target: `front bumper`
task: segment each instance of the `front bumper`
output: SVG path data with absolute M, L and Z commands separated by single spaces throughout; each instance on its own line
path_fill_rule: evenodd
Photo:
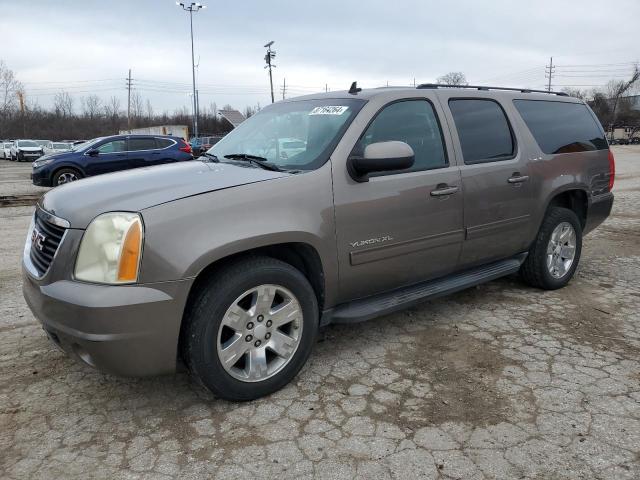
M 143 285 L 117 286 L 91 284 L 68 280 L 59 280 L 46 284 L 32 276 L 23 263 L 23 292 L 26 302 L 51 339 L 67 353 L 100 370 L 118 375 L 129 376 L 145 376 L 172 373 L 176 368 L 179 333 L 185 304 L 192 280 L 185 280 Z
M 42 167 L 38 169 L 33 169 L 30 175 L 33 184 L 40 186 L 51 186 L 50 175 L 49 169 L 45 167 Z

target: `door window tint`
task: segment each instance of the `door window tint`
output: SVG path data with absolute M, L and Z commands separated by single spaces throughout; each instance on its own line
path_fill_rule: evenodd
M 130 151 L 151 150 L 156 149 L 156 143 L 154 138 L 129 138 L 129 145 L 128 150 Z
M 449 101 L 449 106 L 453 117 L 460 141 L 465 164 L 470 164 L 503 160 L 514 156 L 514 141 L 508 121 L 500 105 L 494 101 L 481 99 L 454 99 Z
M 607 149 L 608 146 L 602 130 L 585 105 L 578 103 L 573 103 L 552 101 L 514 100 L 514 104 L 543 152 L 547 154 L 553 154 L 577 152 L 602 149 Z
M 122 140 L 115 140 L 104 144 L 97 148 L 100 153 L 108 153 L 121 152 L 125 151 L 125 142 L 122 138 Z
M 415 155 L 414 165 L 410 169 L 402 170 L 402 172 L 425 170 L 444 167 L 448 165 L 445 152 L 441 130 L 434 109 L 428 101 L 422 100 L 412 100 L 396 102 L 385 107 L 375 118 L 362 137 L 357 148 L 359 154 L 363 154 L 366 146 L 373 143 L 388 141 L 403 141 L 412 147 Z M 400 171 L 381 173 L 385 176 Z
M 173 143 L 173 141 L 169 139 L 161 138 L 156 138 L 157 147 L 161 149 L 164 148 L 171 146 Z

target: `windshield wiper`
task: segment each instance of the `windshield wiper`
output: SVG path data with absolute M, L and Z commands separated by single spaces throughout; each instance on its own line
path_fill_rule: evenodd
M 208 152 L 204 152 L 202 155 L 209 159 L 213 162 L 218 163 L 219 161 L 218 157 L 215 155 Z
M 249 154 L 239 153 L 230 154 L 224 155 L 224 158 L 235 160 L 241 160 L 250 162 L 250 163 L 266 170 L 275 171 L 283 171 L 281 168 L 274 164 L 269 162 L 266 158 Z

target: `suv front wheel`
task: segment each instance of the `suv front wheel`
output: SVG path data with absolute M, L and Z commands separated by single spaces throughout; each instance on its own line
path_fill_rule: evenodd
M 521 269 L 521 274 L 524 280 L 529 284 L 536 287 L 551 290 L 560 288 L 566 285 L 574 275 L 580 258 L 582 246 L 582 227 L 578 218 L 572 210 L 560 207 L 551 207 L 547 212 L 537 236 Z
M 238 401 L 252 400 L 277 391 L 291 381 L 306 362 L 316 338 L 319 316 L 315 292 L 304 275 L 287 263 L 269 257 L 254 257 L 233 264 L 214 274 L 200 289 L 193 299 L 187 311 L 181 340 L 183 357 L 191 372 L 207 388 L 220 398 Z

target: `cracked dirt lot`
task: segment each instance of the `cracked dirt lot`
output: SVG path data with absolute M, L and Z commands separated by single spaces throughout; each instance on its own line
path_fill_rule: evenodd
M 527 287 L 512 276 L 404 312 L 357 325 L 328 327 L 322 334 L 308 365 L 291 385 L 275 395 L 252 403 L 234 404 L 217 400 L 191 382 L 186 374 L 152 379 L 122 379 L 100 374 L 65 357 L 50 343 L 25 305 L 20 291 L 19 258 L 31 209 L 26 207 L 0 209 L 2 232 L 0 248 L 0 478 L 328 478 L 461 478 L 640 479 L 640 166 L 640 147 L 617 147 L 616 152 L 618 175 L 613 216 L 587 239 L 577 277 L 564 290 L 545 292 Z

